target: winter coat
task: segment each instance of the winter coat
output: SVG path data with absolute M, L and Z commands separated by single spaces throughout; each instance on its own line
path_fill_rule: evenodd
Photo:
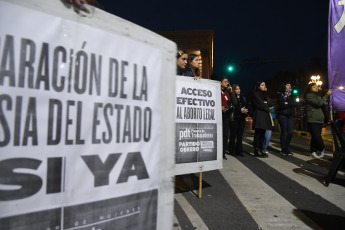
M 234 121 L 241 121 L 245 119 L 248 115 L 241 112 L 241 108 L 245 107 L 248 108 L 247 104 L 246 99 L 244 96 L 240 95 L 240 97 L 238 97 L 235 95 L 234 97 L 237 103 L 235 103 L 234 108 Z
M 222 90 L 221 95 L 221 105 L 224 106 L 229 106 L 229 104 L 231 100 L 230 96 L 227 90 Z
M 182 69 L 177 68 L 177 73 L 176 74 L 180 76 L 184 76 L 184 73 Z
M 310 123 L 324 123 L 324 115 L 322 109 L 322 107 L 327 100 L 329 96 L 327 93 L 324 97 L 321 97 L 318 92 L 308 92 L 305 97 L 304 99 L 305 101 L 305 107 L 307 118 L 307 122 Z
M 182 70 L 184 76 L 194 77 L 194 76 L 189 68 L 186 67 L 186 68 Z
M 294 111 L 294 107 L 298 106 L 297 105 L 294 98 L 292 94 L 287 97 L 284 100 L 284 91 L 283 93 L 279 92 L 278 95 L 278 109 L 277 111 L 278 115 L 282 115 L 289 116 L 293 115 Z M 285 102 L 288 102 L 288 104 L 285 104 Z
M 236 104 L 236 99 L 234 95 L 234 93 L 229 93 L 228 90 L 222 90 L 221 97 L 221 102 L 222 106 L 227 106 L 228 110 L 224 113 L 223 111 L 222 115 L 223 115 L 225 119 L 227 117 L 230 121 L 233 120 L 234 116 L 234 107 Z
M 271 107 L 275 106 L 273 102 L 269 100 L 265 93 L 259 90 L 254 90 L 253 94 L 253 98 L 252 105 L 254 111 L 253 114 L 253 123 L 252 127 L 253 129 L 257 129 L 272 130 L 272 124 L 273 120 L 271 119 L 270 112 L 270 107 Z M 267 100 L 267 104 L 263 102 Z

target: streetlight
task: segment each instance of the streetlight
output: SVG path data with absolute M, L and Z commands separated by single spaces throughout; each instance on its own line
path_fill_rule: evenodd
M 310 77 L 311 81 L 310 80 L 309 85 L 311 83 L 315 83 L 319 88 L 320 89 L 321 89 L 322 83 L 322 81 L 320 81 L 320 75 L 316 75 L 318 76 L 312 76 Z
M 320 76 L 318 75 L 316 76 L 311 76 L 311 82 L 310 80 L 309 84 L 312 83 L 316 83 L 316 84 L 319 88 L 320 90 L 323 83 L 324 82 L 320 81 Z

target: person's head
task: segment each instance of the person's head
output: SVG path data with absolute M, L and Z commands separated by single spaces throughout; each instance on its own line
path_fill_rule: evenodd
M 185 67 L 187 63 L 188 53 L 187 55 L 186 51 L 182 50 L 177 50 L 177 67 L 180 69 L 185 69 Z
M 316 83 L 309 83 L 306 88 L 304 92 L 304 98 L 306 94 L 310 92 L 315 92 L 316 94 L 319 90 L 319 89 Z
M 307 90 L 305 91 L 310 92 L 318 92 L 319 88 L 318 90 L 318 87 L 316 83 L 310 83 L 309 85 L 308 83 Z
M 199 76 L 200 74 L 199 65 L 200 63 L 199 56 L 195 54 L 189 54 L 188 57 L 187 66 L 191 71 L 194 76 Z
M 285 90 L 291 90 L 291 84 L 292 83 L 289 82 L 285 83 Z
M 189 68 L 194 69 L 199 68 L 199 56 L 195 54 L 190 54 L 188 57 L 188 61 L 187 61 Z
M 256 90 L 259 91 L 263 91 L 263 92 L 267 91 L 267 90 L 265 82 L 257 82 L 256 86 Z
M 222 77 L 224 78 L 221 78 L 221 87 L 222 89 L 226 89 L 228 87 L 229 83 L 228 79 L 226 77 Z
M 234 92 L 235 92 L 236 95 L 240 95 L 241 94 L 241 90 L 239 85 L 238 84 L 234 84 L 232 87 Z

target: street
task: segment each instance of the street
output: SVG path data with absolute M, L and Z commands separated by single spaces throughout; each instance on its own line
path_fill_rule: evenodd
M 323 130 L 324 140 L 327 150 L 324 159 L 313 159 L 309 157 L 309 147 L 310 137 L 294 134 L 291 145 L 292 156 L 285 156 L 280 154 L 279 131 L 274 130 L 271 138 L 268 158 L 257 158 L 253 156 L 253 149 L 252 145 L 253 135 L 249 130 L 249 124 L 247 124 L 243 140 L 244 156 L 228 156 L 228 160 L 223 160 L 223 169 L 202 173 L 203 185 L 201 200 L 198 196 L 199 174 L 188 175 L 184 176 L 185 181 L 192 187 L 192 191 L 183 192 L 176 190 L 175 194 L 174 219 L 173 230 L 198 229 L 223 230 L 250 229 L 345 229 L 345 174 L 343 168 L 339 172 L 328 188 L 323 185 L 333 158 L 332 149 L 332 143 L 328 137 L 330 133 L 329 127 Z

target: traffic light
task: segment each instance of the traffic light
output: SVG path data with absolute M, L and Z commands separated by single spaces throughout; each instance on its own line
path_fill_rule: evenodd
M 234 66 L 230 65 L 229 67 L 228 65 L 228 71 L 230 72 L 234 71 Z
M 293 94 L 296 94 L 294 95 L 298 94 L 298 90 L 296 89 L 294 89 L 293 92 Z

